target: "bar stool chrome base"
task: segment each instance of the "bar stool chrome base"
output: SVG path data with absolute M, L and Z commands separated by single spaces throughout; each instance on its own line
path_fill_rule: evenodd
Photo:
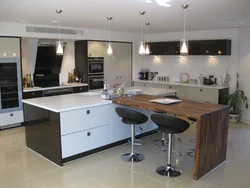
M 187 155 L 189 155 L 191 157 L 195 157 L 195 149 L 191 149 L 187 151 Z
M 144 160 L 145 158 L 142 154 L 134 153 L 135 154 L 129 153 L 125 154 L 124 153 L 121 157 L 122 160 L 126 162 L 140 162 Z
M 181 175 L 182 173 L 183 172 L 177 169 L 176 168 L 176 167 L 168 165 L 166 166 L 161 166 L 156 169 L 156 172 L 160 175 L 168 177 L 177 177 Z

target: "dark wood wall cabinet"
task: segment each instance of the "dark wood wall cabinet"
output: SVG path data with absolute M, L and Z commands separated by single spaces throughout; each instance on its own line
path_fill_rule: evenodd
M 188 56 L 189 55 L 205 55 L 216 56 L 231 55 L 231 40 L 225 39 L 221 39 L 219 40 L 192 40 L 188 42 L 189 52 Z M 150 42 L 148 43 L 150 47 L 150 55 L 180 55 L 180 41 L 172 41 L 170 42 Z

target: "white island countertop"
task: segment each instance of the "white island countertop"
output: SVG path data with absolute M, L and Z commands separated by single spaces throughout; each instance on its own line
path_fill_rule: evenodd
M 65 85 L 50 87 L 35 87 L 37 86 L 30 88 L 23 88 L 23 92 L 30 92 L 39 91 L 43 91 L 53 89 L 61 89 L 65 88 L 78 87 L 88 86 L 88 84 L 86 83 L 70 83 L 66 85 Z
M 47 97 L 45 97 L 29 99 L 22 100 L 23 103 L 27 104 L 41 108 L 58 113 L 63 112 L 81 109 L 110 104 L 112 104 L 112 100 L 104 100 L 100 98 L 101 94 L 101 93 L 100 89 L 98 93 L 98 91 L 92 92 L 79 93 L 75 94 L 62 95 Z M 173 95 L 177 91 L 173 90 L 156 88 L 138 87 L 130 87 L 125 89 L 139 89 L 143 90 L 143 94 L 156 95 L 154 96 Z
M 134 79 L 133 82 L 147 83 L 156 84 L 174 85 L 179 86 L 195 87 L 201 88 L 214 89 L 219 89 L 217 90 L 229 88 L 230 87 L 226 86 L 210 85 L 196 84 L 184 83 L 168 82 L 161 81 L 151 80 L 144 80 Z

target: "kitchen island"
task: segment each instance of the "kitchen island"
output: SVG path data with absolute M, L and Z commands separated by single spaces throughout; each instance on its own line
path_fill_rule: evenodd
M 197 119 L 195 155 L 194 166 L 194 170 L 193 177 L 196 181 L 208 173 L 226 160 L 227 143 L 228 133 L 228 128 L 229 108 L 228 106 L 205 103 L 183 100 L 179 103 L 168 105 L 159 104 L 155 103 L 150 103 L 149 100 L 155 99 L 158 97 L 147 95 L 140 95 L 129 98 L 125 98 L 111 99 L 113 103 L 121 105 L 143 109 L 151 111 L 160 111 L 165 113 L 170 114 L 194 118 Z
M 113 104 L 111 100 L 104 100 L 100 99 L 101 93 L 95 92 L 84 92 L 86 93 L 71 94 L 23 100 L 24 107 L 29 109 L 30 113 L 25 114 L 26 138 L 26 143 L 28 147 L 52 161 L 59 165 L 63 165 L 63 163 L 117 145 L 125 142 L 131 136 L 130 127 L 124 125 L 116 114 L 114 109 L 119 105 Z M 175 95 L 175 90 L 152 88 L 153 89 L 146 88 L 143 94 L 151 94 L 156 96 Z M 136 131 L 137 134 L 145 134 L 157 128 L 150 119 L 148 122 L 142 125 L 143 131 L 138 128 Z M 137 109 L 143 113 L 150 115 L 149 111 Z M 129 89 L 145 89 L 143 88 L 133 88 L 126 88 Z

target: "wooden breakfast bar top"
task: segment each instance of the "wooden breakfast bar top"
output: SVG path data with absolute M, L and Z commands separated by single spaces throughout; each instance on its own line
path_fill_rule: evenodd
M 228 133 L 228 127 L 229 107 L 224 105 L 219 105 L 207 103 L 191 101 L 183 100 L 180 102 L 168 105 L 151 102 L 148 100 L 156 99 L 160 97 L 148 95 L 139 95 L 137 96 L 133 96 L 130 98 L 118 98 L 110 99 L 113 103 L 126 106 L 154 111 L 183 116 L 195 118 L 197 119 L 196 140 L 195 149 L 194 170 L 193 177 L 195 181 L 199 179 L 215 168 L 226 160 L 227 143 Z

